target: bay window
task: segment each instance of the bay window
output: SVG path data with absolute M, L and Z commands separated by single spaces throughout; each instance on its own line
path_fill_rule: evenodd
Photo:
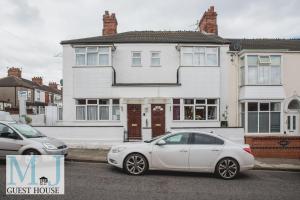
M 240 68 L 241 72 L 241 79 L 245 78 L 245 74 L 247 74 L 247 84 L 253 85 L 273 85 L 280 84 L 281 82 L 281 56 L 279 55 L 262 56 L 254 55 L 248 55 L 247 58 L 247 62 L 245 68 L 244 67 L 242 63 L 241 64 Z M 241 85 L 242 85 L 246 84 L 244 81 L 241 81 Z
M 110 65 L 110 55 L 111 57 L 110 49 L 112 48 L 108 47 L 99 46 L 101 47 L 96 47 L 92 46 L 94 47 L 77 47 L 75 48 L 76 60 L 76 65 L 81 66 L 86 66 L 84 65 L 91 66 L 106 66 Z
M 246 102 L 241 104 L 241 124 L 244 128 L 245 126 L 245 116 L 246 114 L 248 119 L 247 121 L 248 133 L 263 133 L 280 132 L 280 124 L 281 106 L 280 102 Z M 245 111 L 245 105 L 249 108 Z
M 216 99 L 182 99 L 182 105 L 180 99 L 173 99 L 173 120 L 187 120 L 185 121 L 192 120 L 198 121 L 211 120 L 218 120 L 218 100 Z M 182 117 L 180 116 L 181 110 L 183 111 L 183 115 Z
M 184 66 L 218 66 L 218 48 L 216 47 L 182 47 L 181 50 L 181 65 Z
M 76 120 L 111 120 L 116 121 L 120 120 L 120 110 L 119 99 L 76 99 L 75 103 L 76 105 Z

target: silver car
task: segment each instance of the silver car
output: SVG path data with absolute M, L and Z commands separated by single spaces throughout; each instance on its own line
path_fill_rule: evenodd
M 26 124 L 19 123 L 11 121 L 0 121 L 0 158 L 9 155 L 63 155 L 67 156 L 68 152 L 68 148 L 66 144 L 59 140 L 52 138 L 46 136 L 37 130 L 30 126 Z

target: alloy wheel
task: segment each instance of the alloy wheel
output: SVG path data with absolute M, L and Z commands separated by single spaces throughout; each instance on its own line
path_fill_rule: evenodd
M 144 173 L 146 171 L 147 165 L 145 158 L 141 155 L 137 154 L 133 154 L 128 156 L 125 162 L 125 166 L 126 170 L 129 174 L 136 175 L 140 175 Z
M 238 165 L 236 161 L 230 158 L 224 158 L 226 159 L 222 159 L 218 164 L 218 166 L 217 168 L 219 176 L 223 178 L 224 179 L 231 179 L 235 177 L 238 173 L 239 169 Z

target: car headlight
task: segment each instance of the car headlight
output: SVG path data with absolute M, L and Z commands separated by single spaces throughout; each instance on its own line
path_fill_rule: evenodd
M 114 147 L 116 148 L 112 148 L 111 152 L 112 150 L 112 153 L 118 153 L 123 151 L 127 148 L 125 147 Z
M 53 150 L 57 149 L 56 146 L 52 145 L 54 144 L 48 143 L 43 143 L 43 144 L 46 149 Z

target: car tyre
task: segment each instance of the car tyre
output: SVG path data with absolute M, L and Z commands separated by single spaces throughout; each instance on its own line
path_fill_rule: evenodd
M 237 161 L 235 159 L 231 158 L 223 158 L 217 163 L 215 171 L 215 174 L 221 178 L 227 180 L 234 179 L 239 173 L 239 165 Z
M 148 169 L 148 162 L 146 158 L 141 154 L 137 153 L 132 153 L 127 156 L 124 161 L 123 168 L 127 174 L 132 175 L 141 175 L 145 173 Z
M 23 155 L 41 155 L 39 151 L 38 153 L 38 151 L 33 149 L 29 149 L 29 150 L 24 151 Z

